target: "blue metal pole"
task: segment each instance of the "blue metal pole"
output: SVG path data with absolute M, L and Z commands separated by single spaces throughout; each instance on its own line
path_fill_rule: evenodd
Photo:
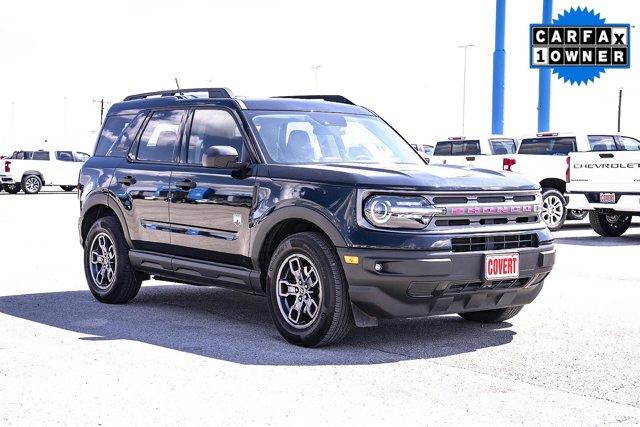
M 504 47 L 505 41 L 505 28 L 506 0 L 496 0 L 495 48 L 493 58 L 493 83 L 492 106 L 492 134 L 500 135 L 503 134 L 504 120 L 504 89 L 505 67 L 505 51 Z
M 538 112 L 538 132 L 545 132 L 550 130 L 550 103 L 551 81 L 551 70 L 548 68 L 541 68 L 539 71 L 539 89 Z M 543 11 L 542 24 L 551 24 L 552 18 L 552 0 L 543 0 Z

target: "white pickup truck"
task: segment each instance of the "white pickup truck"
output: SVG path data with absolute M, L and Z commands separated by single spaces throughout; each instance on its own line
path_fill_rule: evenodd
M 90 156 L 86 153 L 67 150 L 53 151 L 40 150 L 34 151 L 25 151 L 21 150 L 13 153 L 10 157 L 0 160 L 0 181 L 4 190 L 12 194 L 16 194 L 21 190 L 28 194 L 36 194 L 45 186 L 59 186 L 65 191 L 73 191 L 77 184 L 78 176 L 81 166 Z
M 569 171 L 569 156 L 577 152 L 589 152 L 597 149 L 601 146 L 609 146 L 613 150 L 617 149 L 614 141 L 617 136 L 610 134 L 584 134 L 580 135 L 564 133 L 540 133 L 521 139 L 516 155 L 503 158 L 503 169 L 519 173 L 541 185 L 543 197 L 543 206 L 541 216 L 551 231 L 560 230 L 566 220 L 578 220 L 586 217 L 587 212 L 578 208 L 568 208 L 565 197 L 566 187 Z
M 432 154 L 429 156 L 430 164 L 444 164 L 464 166 L 494 170 L 503 170 L 503 157 L 507 155 L 516 153 L 517 144 L 516 139 L 508 137 L 492 135 L 492 136 L 476 138 L 472 137 L 457 136 L 444 138 L 437 140 Z
M 613 138 L 594 147 L 594 152 L 582 153 L 572 153 L 570 159 L 569 180 L 567 187 L 568 207 L 572 209 L 589 210 L 589 218 L 592 228 L 599 234 L 603 236 L 620 236 L 629 228 L 632 216 L 640 215 L 640 141 L 634 138 L 623 136 L 613 136 Z

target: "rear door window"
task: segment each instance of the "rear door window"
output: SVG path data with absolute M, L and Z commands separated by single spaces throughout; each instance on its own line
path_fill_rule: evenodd
M 35 151 L 32 156 L 32 160 L 50 160 L 50 153 L 47 151 Z
M 527 138 L 523 139 L 519 149 L 519 154 L 550 155 L 567 155 L 572 152 L 577 150 L 575 148 L 576 142 L 575 137 L 544 137 L 540 138 Z
M 164 110 L 154 112 L 148 122 L 142 134 L 138 147 L 137 160 L 168 163 L 175 162 L 177 151 L 180 135 L 180 128 L 185 112 L 182 110 Z
M 591 151 L 613 151 L 618 150 L 613 136 L 607 135 L 589 135 L 588 140 L 590 147 Z

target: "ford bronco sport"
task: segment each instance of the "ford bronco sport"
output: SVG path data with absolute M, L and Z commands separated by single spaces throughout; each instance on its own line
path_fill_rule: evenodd
M 136 297 L 142 281 L 151 278 L 208 286 L 220 286 L 265 295 L 276 328 L 287 341 L 304 346 L 327 345 L 341 340 L 353 326 L 376 326 L 378 318 L 417 317 L 455 313 L 470 321 L 501 322 L 514 316 L 537 296 L 556 259 L 552 236 L 540 219 L 541 187 L 513 174 L 442 165 L 429 166 L 393 128 L 371 111 L 340 96 L 308 96 L 255 99 L 234 97 L 226 88 L 163 91 L 129 96 L 110 108 L 93 156 L 84 164 L 79 179 L 81 213 L 79 227 L 87 281 L 92 294 L 103 303 L 124 303 Z

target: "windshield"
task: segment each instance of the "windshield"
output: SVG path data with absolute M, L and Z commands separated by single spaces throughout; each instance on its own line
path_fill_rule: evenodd
M 287 164 L 330 163 L 410 164 L 425 164 L 419 155 L 389 126 L 377 117 L 334 113 L 302 112 L 260 112 L 248 113 L 251 118 L 252 125 L 259 134 L 263 150 L 271 162 Z

